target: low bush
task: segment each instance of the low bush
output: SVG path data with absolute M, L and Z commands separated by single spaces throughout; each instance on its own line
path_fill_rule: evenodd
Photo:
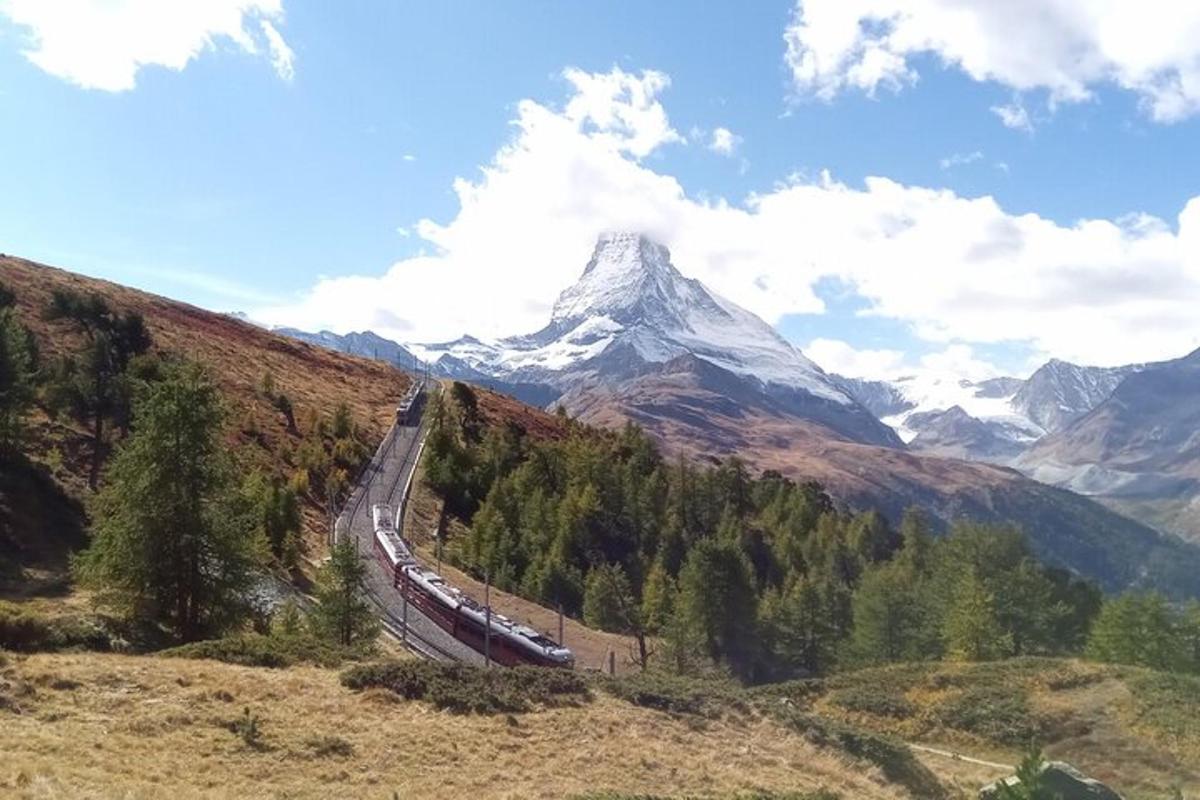
M 322 736 L 309 738 L 305 743 L 316 757 L 340 757 L 344 758 L 353 755 L 354 748 L 351 743 L 338 736 Z
M 406 699 L 427 701 L 438 708 L 458 713 L 490 714 L 526 712 L 536 707 L 549 707 L 578 704 L 590 696 L 584 676 L 572 671 L 527 667 L 487 670 L 473 666 L 414 660 L 380 662 L 352 667 L 341 674 L 342 685 L 354 690 L 385 688 Z
M 971 688 L 947 698 L 932 708 L 932 719 L 943 727 L 980 736 L 992 740 L 1011 745 L 1024 746 L 1041 736 L 1041 721 L 1031 712 L 1025 692 L 1019 689 L 994 687 Z
M 292 635 L 245 633 L 183 645 L 162 651 L 161 655 L 171 657 L 215 660 L 238 665 L 271 668 L 282 668 L 304 663 L 334 668 L 350 660 L 360 660 L 371 655 L 370 651 L 339 647 L 305 634 Z
M 830 692 L 829 699 L 832 704 L 849 711 L 906 720 L 916 713 L 917 709 L 901 692 L 892 686 L 874 685 L 860 685 Z
M 692 678 L 664 673 L 648 672 L 616 678 L 597 678 L 598 687 L 610 694 L 635 705 L 669 713 L 716 717 L 726 710 L 745 711 L 748 707 L 748 693 L 736 684 L 719 680 Z
M 112 649 L 112 638 L 95 620 L 76 616 L 52 617 L 31 611 L 17 604 L 0 601 L 0 648 L 20 652 L 56 651 L 71 649 L 106 651 Z
M 250 708 L 246 707 L 242 715 L 223 724 L 226 729 L 240 737 L 245 745 L 249 748 L 258 750 L 264 748 L 262 737 L 261 723 L 259 717 L 251 712 Z
M 1136 711 L 1137 725 L 1145 727 L 1156 733 L 1184 741 L 1193 740 L 1197 734 L 1200 717 L 1200 676 L 1154 672 L 1137 668 L 1122 668 L 1126 684 L 1132 694 Z

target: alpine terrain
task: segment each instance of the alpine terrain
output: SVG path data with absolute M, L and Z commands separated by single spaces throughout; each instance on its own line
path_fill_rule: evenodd
M 1087 369 L 1047 364 L 1050 375 L 1024 381 L 1002 379 L 973 383 L 946 376 L 921 376 L 891 384 L 849 381 L 826 373 L 763 321 L 679 272 L 665 247 L 637 233 L 602 234 L 579 280 L 560 294 L 547 325 L 535 333 L 488 342 L 468 336 L 446 343 L 405 346 L 440 375 L 466 380 L 484 377 L 501 390 L 532 388 L 582 421 L 611 428 L 635 421 L 657 439 L 668 453 L 708 462 L 736 455 L 757 470 L 775 470 L 791 478 L 817 480 L 850 507 L 877 507 L 896 519 L 912 504 L 930 509 L 944 525 L 960 517 L 1022 524 L 1041 556 L 1100 581 L 1111 589 L 1151 582 L 1177 592 L 1200 582 L 1200 556 L 1191 547 L 1069 491 L 1030 480 L 1016 471 L 962 458 L 1011 460 L 1047 432 L 1020 409 L 1033 409 L 1044 422 L 1085 413 L 1098 393 L 1081 389 L 1095 383 Z M 340 348 L 336 335 L 322 335 L 322 343 Z M 1058 417 L 1044 410 L 1051 402 L 1060 406 Z

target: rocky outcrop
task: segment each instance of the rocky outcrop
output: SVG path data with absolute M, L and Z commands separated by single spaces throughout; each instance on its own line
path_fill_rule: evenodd
M 1068 764 L 1061 762 L 1049 762 L 1044 765 L 1040 774 L 1041 784 L 1045 791 L 1045 796 L 1059 800 L 1122 800 L 1121 795 L 1102 783 L 1087 777 Z M 982 789 L 979 795 L 980 800 L 1004 800 L 999 785 L 1018 786 L 1021 782 L 1015 776 L 993 784 Z

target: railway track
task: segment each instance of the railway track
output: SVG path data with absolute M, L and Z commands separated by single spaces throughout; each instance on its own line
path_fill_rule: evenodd
M 441 661 L 461 661 L 482 663 L 482 657 L 451 637 L 409 603 L 407 627 L 402 616 L 404 603 L 374 556 L 374 531 L 369 504 L 386 503 L 397 509 L 403 509 L 410 491 L 423 441 L 423 423 L 416 426 L 393 424 L 369 463 L 359 474 L 354 491 L 337 520 L 338 537 L 349 536 L 353 538 L 368 571 L 363 587 L 363 595 L 373 607 L 384 631 L 421 657 Z

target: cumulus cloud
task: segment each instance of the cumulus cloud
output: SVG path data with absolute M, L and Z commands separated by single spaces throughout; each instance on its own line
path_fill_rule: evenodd
M 1014 130 L 1025 132 L 1032 132 L 1033 126 L 1031 118 L 1026 108 L 1022 103 L 1014 101 L 1014 103 L 990 106 L 990 111 L 996 115 L 1004 126 Z
M 133 89 L 140 68 L 155 65 L 179 71 L 205 50 L 225 43 L 247 53 L 266 55 L 279 77 L 290 81 L 294 74 L 294 54 L 275 25 L 283 20 L 282 0 L 0 0 L 0 14 L 28 30 L 29 40 L 23 54 L 43 71 L 84 88 L 118 92 Z
M 708 148 L 715 153 L 728 157 L 732 157 L 742 142 L 744 138 L 723 127 L 717 127 L 712 131 Z
M 901 350 L 885 349 L 860 349 L 840 339 L 816 338 L 804 348 L 805 352 L 827 371 L 846 377 L 874 380 L 893 380 L 915 374 L 946 376 L 951 380 L 963 380 L 980 381 L 1000 376 L 1003 372 L 993 364 L 977 356 L 972 347 L 961 343 L 953 344 L 915 358 Z
M 1032 350 L 1086 363 L 1113 364 L 1176 356 L 1200 344 L 1200 198 L 1191 201 L 1174 221 L 1139 215 L 1114 220 L 1084 219 L 1067 226 L 1034 214 L 1010 214 L 991 197 L 964 197 L 945 189 L 905 185 L 881 176 L 851 186 L 824 172 L 813 179 L 792 178 L 738 201 L 689 196 L 675 178 L 649 167 L 643 157 L 677 140 L 659 96 L 667 85 L 664 75 L 615 71 L 598 75 L 568 71 L 574 92 L 561 107 L 526 99 L 517 105 L 512 136 L 478 175 L 454 181 L 460 209 L 447 223 L 424 219 L 413 230 L 429 252 L 395 263 L 384 275 L 328 278 L 289 304 L 258 310 L 255 317 L 280 324 L 344 331 L 361 327 L 373 309 L 386 308 L 412 326 L 391 334 L 408 341 L 433 341 L 471 333 L 488 337 L 528 332 L 543 326 L 556 295 L 579 276 L 601 230 L 642 230 L 670 246 L 678 269 L 775 324 L 786 314 L 824 312 L 813 285 L 834 277 L 864 299 L 863 313 L 900 321 L 934 348 L 1012 342 Z
M 819 364 L 828 372 L 847 377 L 870 379 L 874 380 L 895 378 L 904 372 L 907 364 L 906 354 L 902 350 L 884 349 L 859 349 L 842 340 L 819 337 L 808 343 L 803 349 L 808 356 Z
M 826 100 L 849 88 L 874 94 L 880 87 L 897 91 L 919 79 L 914 60 L 930 54 L 978 81 L 993 81 L 1019 91 L 1046 90 L 1054 103 L 1090 100 L 1096 86 L 1107 84 L 1136 93 L 1154 119 L 1166 123 L 1194 114 L 1200 107 L 1200 4 L 1170 0 L 1012 0 L 798 0 L 793 20 L 785 31 L 786 59 L 798 91 Z

